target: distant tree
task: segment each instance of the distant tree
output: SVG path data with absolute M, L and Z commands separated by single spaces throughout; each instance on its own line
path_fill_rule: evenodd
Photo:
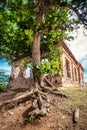
M 9 75 L 5 74 L 4 72 L 0 72 L 0 89 L 1 91 L 5 91 L 6 89 L 6 87 L 9 81 Z

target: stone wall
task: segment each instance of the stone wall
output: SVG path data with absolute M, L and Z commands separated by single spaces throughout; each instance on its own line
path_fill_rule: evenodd
M 23 58 L 14 62 L 12 66 L 10 78 L 9 84 L 7 86 L 7 91 L 9 89 L 13 90 L 19 88 L 23 88 L 21 89 L 28 88 L 30 89 L 33 85 L 34 87 L 34 82 L 32 76 L 32 74 L 29 75 L 32 77 L 27 78 L 26 75 L 26 70 L 27 68 L 25 63 L 29 61 L 29 59 L 30 58 L 26 57 L 24 58 Z M 31 73 L 33 72 L 31 71 L 30 71 Z
M 64 42 L 62 47 L 61 45 L 61 48 L 64 52 L 61 58 L 62 58 L 63 73 L 62 78 L 62 86 L 77 86 L 81 85 L 84 86 L 84 71 L 82 66 L 81 65 L 75 58 L 69 49 L 65 44 Z
M 30 91 L 31 87 L 34 87 L 34 82 L 32 78 L 27 78 L 19 77 L 15 79 L 10 79 L 10 81 L 8 85 L 7 86 L 7 90 L 14 90 L 19 89 L 18 92 L 21 88 L 21 91 L 27 89 L 29 89 Z

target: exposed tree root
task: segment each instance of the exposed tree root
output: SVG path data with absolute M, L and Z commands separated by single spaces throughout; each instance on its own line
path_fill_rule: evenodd
M 45 76 L 44 79 L 50 87 L 55 88 L 55 86 L 50 82 L 49 81 Z
M 53 89 L 45 86 L 41 86 L 42 90 L 42 91 L 51 93 L 56 95 L 57 96 L 68 98 L 68 96 L 61 92 L 57 89 L 53 87 Z
M 50 104 L 50 99 L 47 97 L 49 97 L 47 93 L 54 94 L 54 95 L 66 98 L 68 97 L 66 95 L 62 93 L 52 85 L 51 85 L 52 87 L 45 86 L 41 86 L 34 88 L 30 91 L 25 91 L 27 92 L 18 95 L 18 93 L 13 99 L 7 100 L 5 101 L 0 103 L 0 110 L 1 110 L 5 109 L 3 110 L 9 109 L 16 106 L 17 105 L 21 103 L 29 100 L 31 101 L 31 105 L 32 111 L 29 111 L 29 115 L 35 114 L 36 115 L 40 115 L 42 116 L 47 115 L 48 111 L 49 113 L 49 109 L 51 102 Z
M 31 92 L 27 91 L 23 94 L 19 96 L 17 96 L 12 99 L 4 101 L 0 103 L 0 109 L 3 109 L 1 110 L 6 109 L 4 110 L 9 109 L 15 107 L 16 105 L 25 101 L 29 100 L 30 96 L 34 93 L 36 92 L 33 90 L 29 91 Z

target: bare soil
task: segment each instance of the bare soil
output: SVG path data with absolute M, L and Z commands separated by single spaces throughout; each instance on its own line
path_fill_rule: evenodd
M 62 90 L 63 92 L 69 96 L 68 99 L 63 98 L 55 96 L 56 95 L 49 94 L 49 98 L 51 99 L 50 104 L 51 102 L 51 106 L 48 115 L 44 116 L 45 117 L 40 117 L 36 118 L 30 122 L 28 123 L 25 122 L 28 121 L 29 121 L 30 118 L 28 117 L 29 111 L 30 105 L 31 107 L 31 102 L 29 101 L 27 101 L 18 105 L 13 108 L 9 110 L 4 110 L 4 108 L 2 112 L 0 109 L 0 130 L 87 130 L 87 88 L 84 88 L 81 92 L 79 88 L 75 87 L 71 88 L 67 88 Z M 8 99 L 11 99 L 18 95 L 22 94 L 26 90 L 20 91 L 16 90 L 14 91 L 0 92 L 0 103 Z M 76 123 L 73 122 L 73 112 L 76 106 L 77 107 L 78 107 L 80 111 L 79 121 Z M 25 124 L 26 123 L 26 126 Z

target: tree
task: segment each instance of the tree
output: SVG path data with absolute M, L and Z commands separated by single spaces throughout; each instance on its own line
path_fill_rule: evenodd
M 39 3 L 34 1 L 30 2 L 26 1 L 22 1 L 20 0 L 19 2 L 15 1 L 10 1 L 10 4 L 8 1 L 6 5 L 5 6 L 5 2 L 1 2 L 1 11 L 2 9 L 1 16 L 1 24 L 2 28 L 4 25 L 4 31 L 1 27 L 1 35 L 4 34 L 3 39 L 1 42 L 1 51 L 2 53 L 6 59 L 11 59 L 11 61 L 12 61 L 19 58 L 31 55 L 31 47 L 32 45 L 35 28 L 38 28 L 39 32 L 40 30 L 41 39 L 45 38 L 44 37 L 43 35 L 47 35 L 47 34 L 49 31 L 51 35 L 47 38 L 49 39 L 54 42 L 54 40 L 58 42 L 58 39 L 62 33 L 62 37 L 64 40 L 64 31 L 69 25 L 69 29 L 71 29 L 72 31 L 73 27 L 72 25 L 75 21 L 73 18 L 73 22 L 70 22 L 72 21 L 67 19 L 68 15 L 71 12 L 67 9 L 61 8 L 59 8 L 59 6 L 55 8 L 50 11 L 49 10 L 51 6 L 51 8 L 58 2 L 56 1 L 50 1 L 49 6 L 50 4 L 50 7 L 48 7 L 48 2 L 46 1 Z M 41 21 L 41 23 L 38 27 L 38 23 L 37 23 L 35 18 L 36 18 L 37 9 L 40 3 L 41 5 L 42 3 L 44 9 L 44 11 L 42 11 L 42 15 L 43 17 Z M 60 6 L 64 6 L 67 4 L 63 2 L 59 4 L 61 5 Z M 79 3 L 73 2 L 75 5 Z M 44 44 L 42 44 L 42 49 L 44 50 L 43 48 Z M 52 36 L 55 37 L 53 40 L 52 40 Z M 58 18 L 62 17 L 62 19 L 61 20 Z M 48 45 L 45 44 L 46 48 Z M 58 38 L 56 39 L 56 38 L 56 34 Z M 59 30 L 62 29 L 63 31 Z M 14 9 L 14 10 L 12 9 L 13 7 Z M 4 8 L 4 13 L 3 11 Z M 46 42 L 46 37 L 45 40 Z M 9 8 L 10 6 L 10 10 Z M 35 11 L 34 9 L 35 7 Z M 68 4 L 67 5 L 68 7 Z M 40 12 L 41 14 L 41 11 Z M 59 13 L 60 12 L 62 13 Z
M 79 1 L 75 0 L 69 0 L 71 1 L 65 0 L 48 0 L 50 1 L 44 0 L 34 0 L 30 1 L 26 0 L 18 0 L 20 1 L 14 0 L 8 0 L 3 2 L 2 0 L 1 1 L 1 10 L 6 12 L 6 17 L 7 15 L 9 19 L 4 27 L 6 27 L 8 24 L 8 28 L 10 25 L 10 33 L 12 29 L 13 29 L 14 33 L 12 34 L 9 33 L 5 37 L 4 31 L 3 34 L 4 34 L 3 38 L 5 41 L 5 39 L 9 34 L 11 40 L 11 35 L 15 35 L 13 36 L 15 39 L 12 38 L 13 41 L 11 42 L 16 46 L 13 50 L 12 48 L 14 47 L 10 44 L 10 41 L 9 41 L 5 43 L 9 45 L 6 45 L 7 53 L 10 57 L 13 52 L 14 52 L 14 56 L 13 54 L 12 57 L 15 56 L 16 58 L 19 57 L 15 54 L 18 54 L 19 50 L 17 48 L 18 48 L 18 44 L 22 42 L 23 43 L 21 46 L 19 58 L 21 55 L 23 56 L 25 52 L 25 48 L 23 48 L 24 44 L 27 48 L 27 40 L 26 40 L 24 35 L 27 35 L 28 39 L 28 46 L 30 46 L 31 44 L 32 50 L 32 57 L 33 71 L 35 87 L 40 89 L 42 88 L 39 88 L 44 86 L 40 86 L 41 77 L 41 73 L 40 72 L 38 76 L 36 75 L 39 70 L 38 68 L 40 68 L 40 56 L 41 54 L 40 49 L 42 44 L 42 50 L 43 52 L 45 49 L 45 45 L 46 45 L 47 51 L 51 50 L 52 52 L 53 45 L 55 46 L 58 40 L 58 44 L 62 39 L 66 38 L 66 34 L 65 31 L 68 30 L 70 31 L 71 30 L 74 28 L 73 23 L 77 23 L 79 22 L 72 17 L 72 19 L 70 19 L 71 14 L 72 16 L 72 11 L 74 11 L 81 22 L 82 23 L 86 26 L 87 24 L 87 10 L 86 12 L 87 1 L 85 0 L 84 1 L 82 0 Z M 39 102 L 38 105 L 39 110 L 42 110 L 42 105 L 39 106 L 39 103 L 42 104 L 42 98 L 40 94 L 40 92 L 37 93 L 39 99 L 38 102 Z M 9 54 L 8 52 L 11 48 L 12 49 L 12 53 Z M 50 60 L 53 61 L 53 56 L 49 57 Z M 15 40 L 16 42 L 18 39 L 19 36 L 20 38 L 19 40 L 16 44 Z M 22 54 L 22 47 L 24 52 Z M 5 30 L 8 32 L 9 32 L 9 30 Z M 46 44 L 44 44 L 42 43 L 45 43 L 46 40 Z M 56 63 L 58 63 L 57 66 L 59 63 L 59 61 Z M 3 40 L 3 43 L 1 44 L 4 44 L 4 42 Z M 12 21 L 12 26 L 11 24 Z M 8 40 L 7 38 L 6 41 Z M 31 41 L 29 40 L 32 39 Z M 10 12 L 10 16 L 9 14 Z M 48 41 L 48 45 L 47 43 Z
M 29 13 L 31 14 L 27 13 L 31 11 L 29 9 L 25 9 L 25 5 L 22 5 L 21 9 L 17 11 L 9 10 L 9 9 L 4 11 L 2 16 L 2 12 L 1 14 L 1 21 L 2 27 L 4 26 L 4 28 L 3 33 L 0 34 L 3 35 L 1 39 L 2 39 L 1 46 L 1 56 L 5 57 L 5 58 L 11 62 L 12 62 L 16 59 L 19 59 L 26 56 L 31 56 L 31 48 L 33 40 L 34 31 L 35 29 L 38 25 L 36 25 L 36 22 L 34 18 L 35 18 L 35 14 Z M 41 52 L 45 53 L 46 52 L 50 50 L 48 49 L 52 49 L 48 46 L 51 44 L 54 42 L 59 41 L 61 35 L 62 33 L 63 38 L 65 37 L 65 33 L 63 30 L 63 32 L 59 29 L 63 29 L 65 28 L 60 25 L 63 24 L 64 24 L 64 16 L 65 18 L 65 22 L 66 24 L 68 20 L 69 21 L 67 18 L 69 11 L 68 9 L 63 10 L 58 7 L 50 11 L 48 16 L 44 16 L 43 20 L 39 28 L 40 32 L 42 36 L 41 39 Z M 62 18 L 63 17 L 59 22 L 57 17 L 57 19 L 55 19 L 56 16 L 60 17 L 60 14 Z M 58 10 L 62 13 L 61 14 L 55 13 L 57 9 Z M 30 21 L 29 25 L 26 23 L 29 21 Z M 51 15 L 51 13 L 54 13 L 54 16 Z M 59 26 L 59 27 L 57 30 L 56 27 Z M 49 35 L 47 34 L 48 32 L 50 33 Z M 53 29 L 50 28 L 53 26 Z M 32 16 L 33 14 L 33 18 L 32 20 Z M 31 22 L 32 21 L 33 24 L 31 24 Z M 45 32 L 41 32 L 43 30 Z M 49 19 L 50 21 L 48 24 Z M 45 26 L 46 21 L 47 23 Z M 45 28 L 45 30 L 43 29 L 44 28 Z M 56 34 L 55 32 L 56 29 Z M 21 17 L 22 15 L 22 19 Z M 4 23 L 4 25 L 2 24 Z M 24 24 L 25 22 L 25 26 Z M 55 22 L 55 26 L 54 24 Z M 30 27 L 30 23 L 31 25 Z M 53 38 L 52 36 L 53 34 Z M 49 39 L 50 37 L 50 41 Z M 50 44 L 48 44 L 49 42 Z M 36 73 L 35 75 L 37 75 Z M 21 11 L 22 10 L 24 11 Z M 47 17 L 49 18 L 46 18 Z

